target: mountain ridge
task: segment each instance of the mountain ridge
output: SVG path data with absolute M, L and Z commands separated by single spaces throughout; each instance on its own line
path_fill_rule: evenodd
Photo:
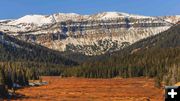
M 161 82 L 162 82 L 166 85 L 173 85 L 178 82 L 180 81 L 179 67 L 180 65 L 180 24 L 176 24 L 178 25 L 173 26 L 169 29 L 154 36 L 149 37 L 145 39 L 143 39 L 123 49 L 116 52 L 114 52 L 110 54 L 106 54 L 96 57 L 93 58 L 89 61 L 87 61 L 83 63 L 79 66 L 74 68 L 68 72 L 66 70 L 65 75 L 77 76 L 77 77 L 98 78 L 106 78 L 121 77 L 125 78 L 134 77 L 148 77 L 155 78 L 155 86 L 157 87 L 161 87 Z
M 0 32 L 0 61 L 3 62 L 11 61 L 12 62 L 29 62 L 44 63 L 55 64 L 64 66 L 69 65 L 76 65 L 77 63 L 73 61 L 62 56 L 57 52 L 44 47 L 34 43 L 35 44 L 28 43 L 14 38 L 9 36 L 4 33 Z
M 75 20 L 74 17 L 77 18 L 75 17 L 79 17 L 78 21 L 79 20 L 91 20 L 96 18 L 96 20 L 101 20 L 110 18 L 114 19 L 112 18 L 128 17 L 143 18 L 154 18 L 158 17 L 167 18 L 167 19 L 169 18 L 170 21 L 172 19 L 168 17 L 175 17 L 174 18 L 175 19 L 176 19 L 175 16 L 178 20 L 180 17 L 180 15 L 175 15 L 171 16 L 171 15 L 166 16 L 168 15 L 164 16 L 146 16 L 135 14 L 130 14 L 122 12 L 108 11 L 110 12 L 104 12 L 93 14 L 87 15 L 83 15 L 76 13 L 57 13 L 48 15 L 32 14 L 23 16 L 19 18 L 18 19 L 20 19 L 28 17 L 30 18 L 31 16 L 31 18 L 46 17 L 46 18 L 54 16 L 54 17 L 57 16 L 67 17 L 65 20 L 65 18 L 62 20 L 58 19 L 57 22 L 65 21 L 70 20 Z M 0 22 L 9 21 L 13 21 L 17 19 L 8 19 L 9 20 L 0 20 Z M 23 20 L 25 21 L 23 22 L 28 23 L 28 20 L 26 19 Z M 10 25 L 13 25 L 13 23 L 10 23 Z M 22 22 L 18 21 L 20 22 L 18 23 L 24 23 Z M 176 23 L 176 21 L 175 21 L 172 23 Z M 38 22 L 37 20 L 36 23 Z M 70 18 L 72 19 L 69 19 Z
M 23 40 L 30 43 L 36 43 L 51 49 L 63 52 L 66 51 L 76 52 L 90 56 L 95 55 L 99 55 L 119 50 L 141 39 L 151 36 L 155 35 L 168 29 L 176 22 L 180 20 L 180 16 L 160 17 L 155 17 L 136 15 L 126 13 L 116 12 L 103 12 L 98 14 L 90 15 L 81 15 L 73 13 L 69 13 L 65 14 L 61 13 L 49 15 L 41 16 L 43 15 L 28 15 L 17 20 L 1 22 L 0 25 L 0 31 L 4 32 L 11 36 L 15 37 L 18 39 Z

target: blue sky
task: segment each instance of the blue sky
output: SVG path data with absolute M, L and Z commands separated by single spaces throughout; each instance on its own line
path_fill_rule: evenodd
M 60 12 L 65 13 L 70 13 L 72 12 L 82 14 L 90 14 L 108 11 L 116 11 L 130 13 L 144 15 L 154 16 L 171 15 L 175 15 L 180 14 L 180 0 L 0 0 L 0 5 L 1 3 L 0 10 L 0 19 L 5 19 L 18 18 L 28 14 L 51 14 Z

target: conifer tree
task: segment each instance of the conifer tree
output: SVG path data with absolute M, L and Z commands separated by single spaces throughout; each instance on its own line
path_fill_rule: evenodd
M 0 66 L 0 97 L 4 97 L 3 98 L 8 96 L 8 93 L 6 88 L 5 87 L 5 76 L 4 72 Z

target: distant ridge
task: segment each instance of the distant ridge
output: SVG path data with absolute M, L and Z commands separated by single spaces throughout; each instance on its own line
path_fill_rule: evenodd
M 48 15 L 27 15 L 18 19 L 4 21 L 0 21 L 0 31 L 8 34 L 8 35 L 27 42 L 30 43 L 35 43 L 56 51 L 74 53 L 78 53 L 89 56 L 95 56 L 104 54 L 109 53 L 120 50 L 142 39 L 155 35 L 168 29 L 180 20 L 180 16 L 175 16 L 155 17 L 131 14 L 120 12 L 103 12 L 99 13 L 90 15 L 82 15 L 74 13 L 60 13 Z

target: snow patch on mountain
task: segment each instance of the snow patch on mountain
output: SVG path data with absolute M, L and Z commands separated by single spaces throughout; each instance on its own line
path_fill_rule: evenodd
M 77 38 L 69 37 L 63 40 L 57 40 L 50 42 L 45 42 L 41 44 L 51 49 L 57 50 L 60 51 L 67 51 L 78 52 L 82 53 L 86 55 L 100 55 L 110 51 L 115 51 L 123 48 L 127 45 L 133 44 L 133 43 L 145 38 L 155 35 L 159 33 L 168 29 L 170 28 L 167 26 L 163 26 L 165 27 L 159 27 L 153 28 L 155 27 L 145 28 L 131 28 L 127 30 L 126 28 L 116 29 L 115 28 L 113 32 L 109 32 L 114 34 L 113 35 L 109 35 L 108 33 L 99 34 L 92 34 L 84 35 L 83 37 Z
M 174 23 L 177 23 L 179 20 L 180 22 L 180 15 L 176 15 L 174 16 L 166 16 L 160 17 L 163 19 L 168 22 L 176 24 Z
M 48 16 L 38 15 L 27 15 L 21 18 L 8 23 L 8 25 L 13 25 L 26 24 L 24 23 L 29 24 L 34 24 L 40 26 L 47 24 L 55 23 L 54 22 L 54 20 L 52 16 Z
M 47 15 L 27 15 L 21 18 L 8 23 L 8 25 L 19 25 L 21 24 L 26 25 L 24 24 L 28 25 L 32 25 L 33 24 L 39 26 L 50 24 L 57 23 L 55 22 L 60 22 L 70 20 L 77 21 L 81 19 L 86 17 L 86 15 L 82 16 L 78 14 L 74 13 L 57 13 L 59 14 Z
M 41 26 L 43 25 L 55 23 L 65 21 L 71 20 L 73 21 L 90 20 L 95 19 L 93 20 L 98 20 L 115 19 L 122 18 L 126 17 L 139 19 L 146 18 L 153 18 L 153 17 L 137 15 L 130 14 L 118 12 L 104 12 L 102 13 L 101 13 L 93 15 L 81 15 L 74 13 L 61 13 L 50 15 L 27 15 L 16 20 L 11 21 L 8 23 L 6 24 L 11 25 L 19 25 L 21 24 L 25 26 L 29 25 L 33 26 L 31 25 Z M 4 20 L 0 21 L 1 22 L 6 20 Z
M 70 20 L 75 21 L 79 21 L 88 17 L 88 15 L 81 15 L 74 13 L 57 13 L 59 14 L 54 14 L 52 15 L 56 21 L 57 22 L 67 21 Z
M 98 55 L 103 54 L 107 52 L 114 51 L 121 49 L 124 47 L 140 40 L 159 33 L 166 30 L 172 26 L 174 22 L 180 21 L 180 16 L 153 17 L 130 14 L 118 12 L 105 12 L 92 15 L 81 15 L 74 13 L 61 13 L 49 15 L 28 15 L 16 20 L 5 21 L 0 21 L 0 31 L 24 41 L 36 43 L 54 50 L 63 51 L 68 51 L 79 52 L 88 55 Z
M 119 12 L 102 12 L 104 13 L 100 13 L 90 16 L 90 19 L 104 20 L 109 19 L 115 19 L 127 17 L 128 18 L 134 18 L 138 19 L 147 18 L 155 18 L 153 17 L 147 16 L 143 16 L 139 15 L 131 14 Z

